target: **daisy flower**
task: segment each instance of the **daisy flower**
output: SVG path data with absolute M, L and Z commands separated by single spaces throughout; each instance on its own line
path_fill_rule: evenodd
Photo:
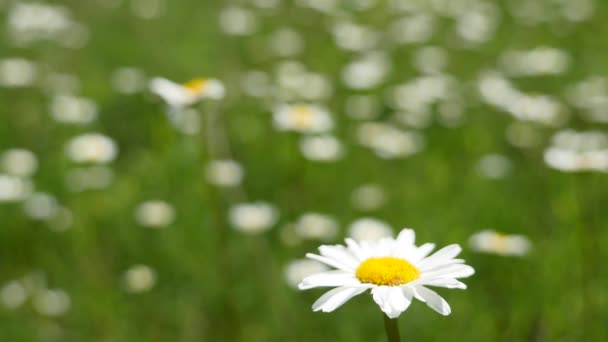
M 225 91 L 223 84 L 219 80 L 213 79 L 197 78 L 182 84 L 175 83 L 164 78 L 155 77 L 151 80 L 149 86 L 151 91 L 162 98 L 169 106 L 178 108 L 188 106 L 196 103 L 205 98 L 216 99 L 220 99 L 224 97 Z
M 528 238 L 522 235 L 510 235 L 490 230 L 483 230 L 471 236 L 469 243 L 472 249 L 478 252 L 494 254 L 505 256 L 524 256 L 530 251 L 532 244 Z
M 283 105 L 278 107 L 274 113 L 274 123 L 276 128 L 281 131 L 295 131 L 303 133 L 321 133 L 329 131 L 333 128 L 333 121 L 328 111 L 323 107 L 316 105 L 297 104 L 299 105 Z
M 450 305 L 440 296 L 426 286 L 466 289 L 466 285 L 456 279 L 474 275 L 474 268 L 464 264 L 464 260 L 454 258 L 462 251 L 458 244 L 449 245 L 429 256 L 435 245 L 429 242 L 419 246 L 414 245 L 415 233 L 410 229 L 403 229 L 396 238 L 385 238 L 374 241 L 356 241 L 352 239 L 345 239 L 346 245 L 325 245 L 319 247 L 320 255 L 308 253 L 308 258 L 322 262 L 337 269 L 308 276 L 299 285 L 299 289 L 303 290 L 320 287 L 336 287 L 320 297 L 312 306 L 314 311 L 332 312 L 351 298 L 370 289 L 373 299 L 390 319 L 396 318 L 409 307 L 414 297 L 444 316 L 451 313 Z

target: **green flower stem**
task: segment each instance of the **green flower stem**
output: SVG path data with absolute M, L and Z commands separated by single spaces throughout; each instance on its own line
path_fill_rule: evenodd
M 397 319 L 391 319 L 383 313 L 384 320 L 384 324 L 388 342 L 400 342 L 399 327 L 398 329 Z

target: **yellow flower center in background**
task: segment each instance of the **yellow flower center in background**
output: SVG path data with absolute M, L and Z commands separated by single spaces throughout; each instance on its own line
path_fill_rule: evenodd
M 195 94 L 200 94 L 204 92 L 207 86 L 208 82 L 208 80 L 201 78 L 197 78 L 183 84 L 184 87 L 189 91 Z
M 405 284 L 419 278 L 420 272 L 417 268 L 405 260 L 392 257 L 382 257 L 380 258 L 369 258 L 359 265 L 356 271 L 356 277 L 363 283 L 369 283 L 378 285 L 395 286 Z
M 293 121 L 296 127 L 308 128 L 312 125 L 313 117 L 313 112 L 311 108 L 307 106 L 295 106 L 292 110 Z

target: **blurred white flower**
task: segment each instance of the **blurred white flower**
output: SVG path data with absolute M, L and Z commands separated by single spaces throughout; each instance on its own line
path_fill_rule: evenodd
M 269 40 L 269 44 L 271 49 L 276 56 L 286 57 L 298 55 L 302 51 L 304 47 L 304 41 L 300 34 L 296 31 L 292 29 L 288 28 L 281 28 L 272 33 Z
M 320 136 L 306 136 L 301 138 L 300 143 L 300 149 L 304 157 L 310 160 L 328 162 L 340 159 L 343 155 L 343 150 L 342 143 L 336 137 L 329 135 L 324 135 Z
M 269 230 L 276 222 L 278 217 L 278 213 L 275 207 L 268 203 L 264 202 L 256 202 L 252 203 L 239 204 L 230 208 L 229 213 L 229 222 L 234 228 L 245 233 L 252 234 L 258 234 Z
M 436 20 L 432 15 L 424 13 L 418 13 L 410 16 L 404 17 L 392 23 L 389 32 L 393 41 L 400 44 L 408 44 L 425 42 L 430 40 L 435 32 Z
M 511 76 L 526 76 L 549 75 L 555 75 L 563 73 L 568 69 L 570 62 L 570 57 L 565 51 L 555 48 L 542 46 L 529 50 L 516 50 L 504 52 L 500 58 L 500 63 L 507 74 Z
M 293 288 L 297 288 L 298 284 L 306 277 L 318 273 L 328 271 L 329 267 L 324 264 L 314 260 L 306 259 L 298 259 L 292 261 L 287 264 L 284 270 L 284 275 L 288 285 Z
M 33 186 L 30 180 L 18 177 L 0 174 L 0 203 L 5 202 L 17 202 L 22 200 L 26 198 L 32 193 Z
M 2 302 L 3 306 L 9 309 L 16 309 L 22 306 L 26 302 L 28 295 L 26 288 L 20 282 L 16 280 L 12 280 L 5 284 L 0 290 L 0 301 Z
M 201 124 L 200 115 L 199 111 L 194 108 L 188 107 L 170 107 L 166 114 L 169 120 L 174 127 L 179 131 L 184 134 L 190 135 L 194 135 L 199 133 Z
M 371 149 L 380 157 L 385 159 L 402 158 L 412 155 L 420 151 L 424 146 L 424 140 L 421 134 L 414 131 L 403 131 L 394 126 L 388 124 L 368 122 L 359 126 L 358 133 L 358 139 L 359 143 Z
M 7 58 L 0 60 L 0 87 L 24 87 L 33 85 L 37 78 L 38 70 L 37 65 L 28 60 L 21 58 Z
M 304 213 L 295 223 L 294 228 L 297 235 L 303 239 L 313 239 L 327 241 L 334 239 L 338 232 L 338 224 L 334 218 L 328 215 L 317 213 Z
M 222 83 L 216 79 L 211 79 L 197 78 L 183 84 L 176 83 L 164 78 L 156 77 L 150 81 L 149 87 L 151 91 L 163 99 L 170 107 L 185 107 L 196 103 L 205 98 L 214 99 L 222 99 L 225 94 L 225 89 Z
M 208 181 L 212 184 L 218 186 L 230 187 L 237 186 L 241 183 L 244 176 L 244 172 L 242 166 L 237 162 L 233 160 L 211 160 L 206 167 L 206 176 Z
M 71 139 L 66 146 L 66 152 L 68 156 L 72 161 L 80 163 L 108 163 L 114 160 L 118 153 L 118 148 L 113 140 L 107 136 L 97 133 L 86 133 Z
M 354 239 L 359 241 L 372 240 L 378 240 L 384 238 L 391 237 L 393 234 L 393 230 L 391 226 L 384 222 L 378 219 L 365 217 L 358 219 L 351 223 L 348 229 L 348 236 Z
M 342 72 L 342 78 L 345 84 L 350 88 L 359 90 L 370 89 L 378 86 L 384 82 L 391 68 L 391 64 L 389 59 L 383 52 L 370 52 L 356 59 L 345 66 Z
M 489 154 L 484 156 L 479 160 L 477 165 L 477 169 L 480 175 L 485 178 L 494 179 L 500 179 L 506 177 L 509 173 L 512 167 L 511 161 L 506 157 L 502 155 L 496 154 Z
M 71 303 L 69 295 L 64 291 L 59 289 L 55 290 L 48 289 L 44 289 L 33 296 L 33 305 L 37 312 L 41 314 L 41 315 L 53 317 L 64 315 L 70 309 Z
M 86 124 L 95 121 L 97 117 L 97 104 L 92 100 L 87 98 L 77 97 L 69 95 L 58 95 L 53 98 L 50 108 L 51 115 L 56 121 L 64 123 L 75 124 Z
M 362 51 L 369 50 L 375 47 L 379 39 L 380 35 L 376 32 L 367 27 L 350 22 L 342 21 L 334 25 L 332 31 L 335 43 L 340 49 L 351 51 Z
M 608 79 L 602 76 L 594 75 L 572 85 L 567 88 L 566 96 L 570 104 L 577 108 L 584 119 L 594 122 L 599 122 L 604 123 L 608 122 Z
M 295 131 L 305 133 L 321 133 L 331 130 L 334 126 L 333 121 L 328 111 L 323 107 L 316 105 L 296 104 L 298 105 L 281 105 L 275 110 L 273 115 L 275 127 L 279 130 L 284 131 Z
M 37 220 L 47 220 L 55 216 L 59 210 L 59 206 L 56 199 L 51 195 L 47 193 L 34 193 L 27 198 L 24 202 L 24 210 L 28 217 Z
M 483 101 L 500 109 L 508 113 L 516 119 L 524 121 L 531 121 L 550 126 L 560 126 L 567 118 L 567 112 L 565 106 L 554 98 L 546 95 L 532 95 L 523 93 L 514 87 L 510 81 L 498 73 L 494 72 L 484 72 L 479 79 L 478 84 L 478 88 Z
M 143 19 L 152 19 L 160 17 L 164 13 L 166 5 L 166 0 L 131 0 L 131 10 L 135 16 L 139 17 Z
M 527 254 L 531 248 L 531 243 L 529 239 L 522 235 L 509 235 L 490 230 L 483 230 L 471 236 L 469 240 L 469 243 L 472 249 L 479 252 L 496 254 L 504 256 L 522 256 Z
M 447 64 L 447 54 L 446 50 L 440 47 L 434 46 L 427 46 L 416 50 L 413 60 L 414 66 L 421 72 L 427 74 L 440 74 L 445 68 Z
M 456 33 L 469 45 L 475 45 L 487 42 L 492 38 L 498 25 L 500 10 L 497 6 L 489 2 L 483 2 L 475 5 L 465 11 L 457 17 L 456 24 Z
M 225 34 L 239 36 L 244 36 L 253 34 L 257 28 L 257 19 L 254 12 L 248 10 L 241 7 L 231 6 L 222 10 L 219 16 L 219 25 Z
M 10 149 L 5 151 L 0 154 L 0 169 L 10 175 L 21 177 L 30 177 L 38 170 L 38 159 L 34 153 L 25 149 L 16 148 L 14 149 Z
M 354 207 L 360 210 L 369 211 L 375 210 L 379 208 L 384 205 L 385 201 L 385 194 L 383 189 L 379 185 L 373 184 L 366 184 L 358 187 L 354 189 L 351 195 L 351 201 Z
M 172 224 L 175 219 L 175 210 L 169 203 L 159 200 L 149 200 L 138 205 L 135 211 L 135 216 L 137 223 L 143 226 L 151 228 L 163 228 Z
M 132 94 L 140 92 L 145 89 L 146 81 L 146 77 L 144 73 L 139 69 L 132 67 L 122 67 L 117 69 L 112 73 L 111 80 L 112 86 L 118 93 L 125 94 Z
M 124 275 L 124 285 L 127 291 L 131 293 L 140 293 L 148 291 L 154 287 L 157 281 L 157 275 L 156 271 L 148 266 L 144 265 L 134 265 L 127 270 Z
M 545 163 L 550 167 L 565 172 L 597 171 L 604 172 L 608 172 L 608 135 L 596 131 L 578 132 L 571 130 L 565 130 L 555 134 L 552 140 L 552 145 L 545 150 L 544 155 Z

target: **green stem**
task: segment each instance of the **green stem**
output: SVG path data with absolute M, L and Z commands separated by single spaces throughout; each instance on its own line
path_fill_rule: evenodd
M 400 342 L 399 327 L 398 329 L 397 319 L 391 319 L 383 313 L 384 320 L 384 324 L 388 342 Z

